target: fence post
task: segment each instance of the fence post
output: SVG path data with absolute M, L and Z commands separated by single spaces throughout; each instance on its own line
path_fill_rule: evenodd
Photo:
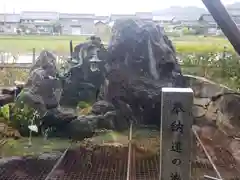
M 32 64 L 35 64 L 36 56 L 36 51 L 34 47 L 33 49 L 33 54 L 31 55 L 33 55 L 32 59 L 33 57 Z
M 2 51 L 0 54 L 1 59 L 1 63 L 4 64 L 5 63 L 4 58 L 4 53 Z
M 70 60 L 72 60 L 73 52 L 73 47 L 72 40 L 70 40 Z
M 193 120 L 192 116 L 193 94 L 193 90 L 190 88 L 162 88 L 161 113 L 161 124 L 160 139 L 161 137 L 160 146 L 160 180 L 191 180 L 191 168 L 192 134 L 193 136 L 192 129 Z

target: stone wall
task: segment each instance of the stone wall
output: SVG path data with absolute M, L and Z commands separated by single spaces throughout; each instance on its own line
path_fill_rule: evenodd
M 234 94 L 230 94 L 235 92 L 227 87 L 209 80 L 205 78 L 189 75 L 185 75 L 186 79 L 187 79 L 189 84 L 193 89 L 195 98 L 193 103 L 198 105 L 193 108 L 193 114 L 198 117 L 199 117 L 206 111 L 205 116 L 198 119 L 196 117 L 196 123 L 202 124 L 207 123 L 214 124 L 226 134 L 232 136 L 240 136 L 240 95 Z M 226 94 L 213 102 L 211 101 L 211 97 L 219 94 Z M 207 104 L 209 104 L 208 108 L 204 109 L 205 108 L 199 107 Z

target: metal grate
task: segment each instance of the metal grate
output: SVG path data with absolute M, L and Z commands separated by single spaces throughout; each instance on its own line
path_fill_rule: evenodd
M 22 159 L 16 160 L 12 160 L 1 166 L 0 167 L 0 180 L 44 180 L 48 174 L 50 172 L 56 161 L 56 159 L 46 159 L 28 158 L 24 158 Z
M 205 154 L 204 149 L 205 147 L 205 152 L 207 146 L 201 139 L 195 131 L 195 134 L 197 146 L 197 156 L 192 165 L 195 177 L 196 175 L 196 171 L 199 177 L 203 177 L 205 175 L 211 176 L 216 178 L 219 179 L 218 175 L 217 174 L 216 170 L 218 171 L 223 180 L 240 180 L 240 168 L 232 154 L 230 153 L 224 145 L 216 145 L 212 140 L 211 144 L 212 143 L 210 147 L 209 146 L 209 141 L 208 144 L 208 149 L 206 153 Z M 212 153 L 208 152 L 211 148 Z M 216 167 L 215 171 L 214 165 Z M 209 158 L 207 156 L 208 154 Z M 211 161 L 209 159 L 210 157 Z
M 193 169 L 192 167 L 193 176 L 194 178 L 199 179 L 205 179 L 203 178 L 205 175 L 219 179 L 216 174 L 216 173 L 213 168 L 211 164 L 212 163 L 207 162 L 195 161 L 192 163 Z M 223 177 L 224 180 L 240 180 L 240 177 L 238 172 L 236 171 L 227 171 L 226 169 L 219 167 L 218 168 L 218 169 L 221 173 L 221 175 L 225 175 Z
M 87 150 L 86 148 L 82 148 L 75 150 L 70 150 L 67 152 L 65 157 L 53 173 L 49 179 L 50 180 L 73 180 L 71 179 L 80 180 L 110 180 L 108 179 L 115 180 L 121 180 L 126 179 L 127 175 L 127 162 L 128 148 L 126 147 L 123 148 L 110 146 L 108 147 L 103 147 L 99 146 L 94 148 L 94 150 Z
M 26 158 L 19 160 L 15 160 L 0 166 L 0 180 L 73 180 L 71 179 L 80 180 L 127 180 L 158 180 L 159 178 L 160 158 L 157 150 L 149 154 L 145 152 L 140 152 L 135 143 L 131 149 L 130 157 L 128 154 L 128 147 L 108 145 L 101 146 L 99 145 L 91 145 L 91 148 L 86 145 L 73 150 L 67 150 L 66 153 L 61 160 L 59 164 L 57 163 L 57 158 L 53 159 Z M 205 175 L 220 179 L 218 178 L 214 165 L 219 172 L 224 180 L 240 180 L 240 172 L 239 174 L 240 167 L 238 167 L 231 153 L 225 148 L 219 145 L 212 145 L 211 147 L 215 153 L 214 154 L 214 158 L 210 152 L 211 162 L 203 150 L 207 145 L 203 143 L 199 137 L 197 139 L 197 156 L 193 157 L 192 170 L 193 180 L 203 180 Z M 128 156 L 131 159 L 129 167 L 129 177 L 127 174 L 128 170 Z M 145 142 L 145 148 L 150 146 Z M 53 168 L 55 164 L 57 168 Z M 145 141 L 143 138 L 141 141 Z
M 136 180 L 150 180 L 148 179 L 155 180 L 159 180 L 160 171 L 159 170 L 159 160 L 160 160 L 158 155 L 155 155 L 149 158 L 140 160 L 136 160 L 135 166 L 136 168 Z
M 159 180 L 160 172 L 160 159 L 159 155 L 160 149 L 160 138 L 156 138 L 159 136 L 159 132 L 152 128 L 147 128 L 135 129 L 133 132 L 133 145 L 131 151 L 131 163 L 130 167 L 131 173 L 130 180 Z

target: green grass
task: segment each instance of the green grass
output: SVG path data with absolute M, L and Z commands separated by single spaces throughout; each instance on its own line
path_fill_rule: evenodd
M 0 51 L 6 51 L 15 53 L 19 52 L 22 53 L 27 52 L 31 52 L 33 48 L 36 48 L 36 51 L 40 51 L 44 48 L 58 53 L 69 53 L 69 41 L 73 39 L 73 44 L 74 46 L 79 43 L 84 41 L 88 37 L 84 36 L 38 36 L 0 36 Z M 189 36 L 185 36 L 183 37 L 177 37 L 171 38 L 178 52 L 185 53 L 190 53 L 197 52 L 195 53 L 210 52 L 218 52 L 223 50 L 225 45 L 229 51 L 233 51 L 232 47 L 228 40 L 220 37 L 211 37 Z M 109 38 L 105 38 L 106 43 Z
M 224 50 L 224 47 L 226 47 L 228 51 L 234 51 L 233 47 L 232 46 L 226 38 L 220 37 L 212 37 L 194 36 L 186 36 L 182 37 L 172 38 L 171 39 L 176 48 L 177 52 L 182 53 L 193 53 L 193 52 L 197 53 L 216 52 L 220 52 Z
M 25 155 L 38 155 L 42 153 L 46 153 L 56 151 L 60 151 L 64 150 L 70 146 L 71 144 L 71 148 L 77 147 L 82 143 L 80 142 L 71 142 L 70 140 L 66 139 L 54 138 L 50 138 L 46 140 L 45 141 L 43 137 L 33 137 L 32 140 L 32 144 L 33 145 L 29 146 L 29 138 L 25 137 L 18 140 L 11 139 L 7 139 L 7 143 L 2 147 L 0 147 L 0 157 L 22 156 Z M 124 145 L 128 145 L 128 130 L 126 131 L 121 133 L 113 131 L 103 132 L 97 134 L 91 139 L 93 143 L 97 144 L 108 143 L 119 143 Z M 142 139 L 146 139 L 146 137 L 156 137 L 159 133 L 158 131 L 154 131 L 150 129 L 146 128 L 134 128 L 133 133 L 133 139 L 138 139 L 138 140 Z
M 0 150 L 0 157 L 22 156 L 25 155 L 36 155 L 49 152 L 56 151 L 64 150 L 64 149 L 68 148 L 71 143 L 70 140 L 58 139 L 57 138 L 51 139 L 45 141 L 42 137 L 34 137 L 32 140 L 32 144 L 33 145 L 29 146 L 29 142 L 28 138 L 22 138 L 19 140 L 8 139 L 8 141 Z
M 40 51 L 43 49 L 47 49 L 55 52 L 64 53 L 69 52 L 69 46 L 70 40 L 73 40 L 73 44 L 74 46 L 79 43 L 84 41 L 88 37 L 84 36 L 0 36 L 0 51 L 4 51 L 16 53 L 20 52 L 21 53 L 27 52 L 31 52 L 33 48 L 36 48 L 36 51 Z

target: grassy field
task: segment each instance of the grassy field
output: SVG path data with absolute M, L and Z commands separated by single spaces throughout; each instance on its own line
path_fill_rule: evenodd
M 81 36 L 0 36 L 0 51 L 11 52 L 16 53 L 21 52 L 19 53 L 31 52 L 34 47 L 38 51 L 40 51 L 44 48 L 58 53 L 69 53 L 69 41 L 73 39 L 73 45 L 77 44 L 84 41 L 87 37 Z M 184 53 L 201 52 L 199 53 L 212 52 L 218 52 L 223 50 L 225 45 L 229 51 L 232 51 L 233 49 L 229 42 L 225 39 L 220 37 L 209 37 L 187 36 L 182 37 L 177 37 L 171 38 L 178 52 Z
M 16 53 L 18 52 L 23 53 L 27 52 L 31 52 L 34 47 L 36 51 L 40 51 L 44 48 L 55 52 L 59 52 L 64 53 L 69 52 L 69 44 L 70 40 L 73 40 L 73 44 L 74 46 L 79 43 L 84 41 L 88 37 L 80 36 L 0 36 L 0 51 L 4 51 Z
M 182 37 L 174 38 L 169 37 L 172 39 L 174 45 L 175 45 L 177 52 L 182 53 L 194 53 L 192 52 L 199 53 L 216 52 L 220 52 L 224 50 L 224 48 L 225 46 L 227 50 L 233 52 L 234 50 L 232 46 L 226 38 L 220 37 L 216 37 L 190 36 L 186 36 Z

